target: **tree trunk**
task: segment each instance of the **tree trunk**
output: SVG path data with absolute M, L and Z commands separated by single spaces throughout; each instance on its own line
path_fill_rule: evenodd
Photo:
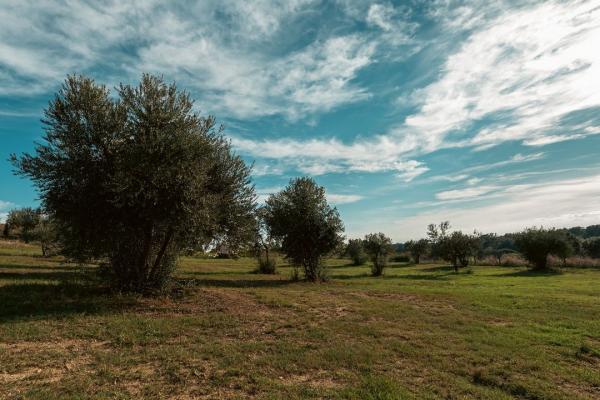
M 168 246 L 173 236 L 174 232 L 173 228 L 169 228 L 169 231 L 168 231 L 154 262 L 151 273 L 151 276 L 154 276 L 156 271 L 160 265 L 160 264 Z

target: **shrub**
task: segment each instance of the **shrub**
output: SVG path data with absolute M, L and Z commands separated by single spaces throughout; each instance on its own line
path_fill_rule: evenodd
M 393 247 L 391 239 L 382 233 L 367 234 L 363 242 L 365 250 L 370 257 L 372 262 L 372 276 L 379 276 L 383 274 L 383 270 L 387 265 L 389 255 L 393 253 Z
M 275 274 L 276 272 L 277 262 L 274 256 L 270 256 L 269 258 L 264 257 L 260 256 L 262 257 L 258 257 L 258 265 L 257 272 L 263 274 Z

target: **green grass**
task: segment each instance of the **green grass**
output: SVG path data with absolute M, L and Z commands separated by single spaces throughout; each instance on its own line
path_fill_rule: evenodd
M 352 267 L 344 260 L 330 260 L 329 283 L 289 282 L 290 268 L 281 268 L 279 275 L 265 276 L 251 273 L 255 266 L 253 260 L 215 260 L 183 258 L 177 276 L 179 282 L 168 296 L 153 299 L 109 294 L 86 271 L 57 259 L 42 259 L 34 246 L 0 243 L 0 398 L 66 399 L 97 398 L 208 398 L 459 399 L 585 399 L 600 398 L 600 270 L 570 270 L 559 273 L 533 273 L 521 268 L 479 266 L 458 274 L 443 265 L 392 265 L 381 278 L 371 278 L 368 266 Z

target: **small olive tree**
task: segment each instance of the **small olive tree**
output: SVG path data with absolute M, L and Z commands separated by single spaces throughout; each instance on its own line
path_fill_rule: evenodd
M 108 276 L 117 288 L 128 291 L 147 291 L 163 288 L 175 267 L 179 252 L 216 240 L 232 244 L 243 243 L 252 232 L 255 197 L 253 187 L 250 183 L 250 171 L 241 158 L 235 155 L 212 116 L 202 117 L 193 110 L 193 102 L 187 93 L 155 76 L 144 75 L 138 86 L 120 85 L 114 97 L 107 88 L 84 76 L 69 76 L 46 110 L 44 119 L 45 135 L 33 154 L 11 157 L 17 173 L 31 178 L 39 190 L 44 209 L 52 215 L 59 229 L 64 253 L 79 260 L 94 259 L 106 260 Z
M 362 265 L 367 261 L 367 256 L 364 249 L 363 241 L 360 239 L 350 239 L 347 244 L 345 252 L 347 256 L 351 258 L 353 265 L 357 266 Z
M 380 232 L 380 233 L 367 234 L 364 239 L 364 247 L 372 262 L 372 276 L 379 276 L 383 274 L 384 269 L 387 265 L 389 256 L 393 253 L 394 250 L 392 240 L 384 234 Z
M 271 236 L 280 240 L 282 249 L 286 256 L 294 265 L 302 267 L 307 280 L 317 282 L 325 279 L 325 271 L 322 262 L 322 257 L 338 248 L 343 239 L 342 235 L 344 228 L 337 209 L 330 207 L 326 200 L 324 188 L 317 185 L 313 179 L 306 177 L 292 179 L 287 187 L 277 194 L 273 194 L 266 200 L 265 209 L 265 221 Z
M 540 270 L 548 269 L 547 260 L 549 255 L 554 255 L 563 259 L 563 265 L 566 259 L 572 252 L 572 247 L 564 233 L 554 229 L 534 228 L 529 228 L 520 233 L 516 234 L 515 243 L 519 251 L 529 263 L 533 269 Z
M 432 254 L 452 263 L 455 272 L 458 272 L 459 268 L 468 266 L 470 258 L 476 256 L 479 250 L 479 235 L 475 234 L 471 235 L 459 231 L 455 231 L 449 234 L 450 224 L 446 221 L 437 226 L 431 223 L 428 227 L 428 235 L 431 241 L 432 250 Z
M 411 255 L 415 263 L 418 264 L 420 263 L 420 259 L 422 255 L 426 254 L 429 248 L 429 241 L 426 239 L 422 239 L 415 241 L 409 241 L 404 244 L 405 248 Z

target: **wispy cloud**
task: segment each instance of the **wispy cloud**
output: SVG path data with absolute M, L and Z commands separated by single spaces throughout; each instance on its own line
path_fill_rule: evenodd
M 302 141 L 287 139 L 264 140 L 258 141 L 234 137 L 232 141 L 234 147 L 244 154 L 281 161 L 302 172 L 314 175 L 320 175 L 328 173 L 353 172 L 376 172 L 395 171 L 402 180 L 409 181 L 427 171 L 428 167 L 418 160 L 404 160 L 399 157 L 405 152 L 401 143 L 391 142 L 388 137 L 381 136 L 371 140 L 357 141 L 351 144 L 345 144 L 335 139 L 327 140 L 313 139 Z
M 505 12 L 480 23 L 458 50 L 447 59 L 440 79 L 419 91 L 423 98 L 423 103 L 418 113 L 407 118 L 403 129 L 415 130 L 421 134 L 421 146 L 428 152 L 457 142 L 461 145 L 492 146 L 505 141 L 527 139 L 527 143 L 540 145 L 554 142 L 544 137 L 570 113 L 600 104 L 600 93 L 595 89 L 600 83 L 600 53 L 594 50 L 600 35 L 600 10 L 596 1 L 562 2 L 551 1 L 531 7 Z M 469 140 L 455 138 L 453 134 L 468 129 L 475 123 L 486 118 L 491 120 Z M 466 6 L 461 10 L 464 15 L 477 15 L 479 10 Z M 585 133 L 578 135 L 561 135 L 560 139 L 568 140 L 583 137 Z M 462 31 L 461 25 L 450 24 L 449 31 Z
M 589 177 L 563 180 L 540 184 L 528 184 L 508 186 L 501 188 L 501 193 L 495 195 L 501 200 L 490 205 L 475 205 L 471 204 L 467 207 L 452 207 L 425 212 L 399 220 L 396 225 L 402 227 L 401 231 L 394 232 L 397 239 L 407 239 L 413 237 L 419 237 L 424 235 L 427 224 L 448 219 L 455 228 L 470 231 L 475 229 L 485 232 L 511 232 L 520 230 L 528 226 L 554 226 L 558 227 L 567 226 L 588 225 L 598 223 L 600 216 L 600 174 Z
M 487 194 L 497 189 L 497 187 L 493 186 L 481 186 L 477 187 L 471 187 L 438 192 L 435 197 L 440 200 L 450 200 L 469 199 L 479 197 L 485 194 Z
M 335 194 L 331 193 L 333 194 L 327 194 L 326 196 L 329 202 L 330 202 L 337 205 L 344 204 L 353 203 L 361 200 L 365 197 L 364 196 L 352 194 Z

